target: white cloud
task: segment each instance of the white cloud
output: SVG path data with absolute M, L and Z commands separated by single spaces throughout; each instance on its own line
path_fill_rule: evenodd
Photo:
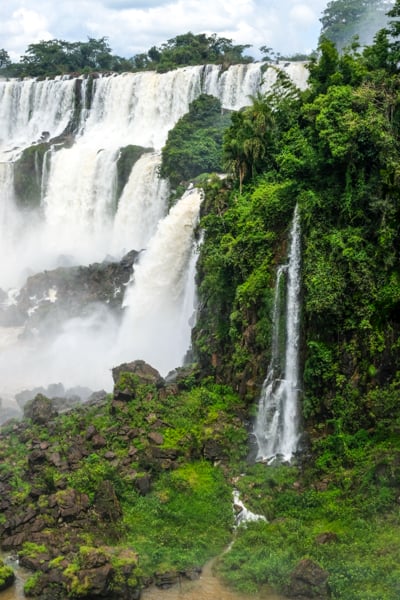
M 48 40 L 54 37 L 52 33 L 48 30 L 48 23 L 46 17 L 35 11 L 21 7 L 12 12 L 9 19 L 2 23 L 9 41 L 9 45 L 4 44 L 4 48 L 8 51 L 13 60 L 17 60 L 29 44 L 38 42 L 42 40 Z
M 292 20 L 298 25 L 307 27 L 310 25 L 315 24 L 318 20 L 318 18 L 312 9 L 308 5 L 304 4 L 298 4 L 291 9 L 289 15 Z
M 253 44 L 255 56 L 260 45 L 267 45 L 284 54 L 307 51 L 316 48 L 320 27 L 319 19 L 328 0 L 145 0 L 72 0 L 57 3 L 52 0 L 8 0 L 0 5 L 0 48 L 7 49 L 14 60 L 24 53 L 29 44 L 43 40 L 55 38 L 70 41 L 84 41 L 89 37 L 108 37 L 113 53 L 128 57 L 147 50 L 187 31 L 212 33 L 232 39 L 235 44 Z

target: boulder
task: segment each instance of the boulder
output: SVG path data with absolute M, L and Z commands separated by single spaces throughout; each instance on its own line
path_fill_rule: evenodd
M 309 600 L 313 599 L 324 600 L 330 597 L 329 587 L 327 581 L 330 574 L 319 565 L 310 559 L 301 559 L 292 572 L 290 578 L 290 582 L 286 594 L 291 598 L 296 599 Z
M 52 400 L 40 393 L 38 393 L 32 401 L 26 403 L 24 407 L 24 418 L 31 419 L 34 424 L 41 425 L 45 425 L 51 420 L 56 417 L 58 413 L 54 407 Z
M 136 360 L 129 363 L 124 363 L 112 369 L 112 376 L 115 384 L 118 385 L 121 373 L 132 373 L 137 376 L 138 382 L 142 384 L 152 384 L 158 386 L 162 385 L 164 381 L 159 372 L 149 364 L 142 360 Z

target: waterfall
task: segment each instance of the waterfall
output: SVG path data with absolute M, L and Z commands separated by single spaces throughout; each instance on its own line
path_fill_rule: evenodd
M 278 268 L 277 272 L 273 312 L 273 328 L 271 350 L 271 359 L 260 397 L 254 432 L 258 447 L 257 460 L 271 462 L 276 459 L 290 461 L 298 448 L 299 436 L 299 366 L 298 362 L 300 325 L 300 270 L 301 266 L 300 223 L 297 205 L 296 207 L 290 233 L 290 241 L 288 257 L 288 263 Z
M 131 249 L 142 251 L 133 280 L 126 288 L 122 323 L 105 307 L 92 307 L 92 313 L 62 322 L 57 337 L 46 340 L 33 337 L 17 340 L 0 329 L 0 396 L 17 385 L 21 388 L 62 380 L 65 385 L 84 385 L 109 389 L 111 385 L 110 368 L 120 360 L 146 359 L 163 372 L 180 365 L 190 345 L 190 333 L 194 311 L 194 276 L 196 256 L 193 230 L 197 222 L 200 197 L 195 190 L 168 212 L 168 182 L 159 178 L 160 152 L 172 127 L 188 110 L 190 103 L 202 93 L 213 94 L 221 100 L 224 109 L 233 110 L 250 103 L 250 96 L 269 85 L 267 78 L 276 71 L 260 63 L 235 65 L 224 71 L 219 65 L 185 67 L 165 73 L 146 72 L 117 74 L 95 78 L 58 78 L 46 80 L 0 81 L 0 248 L 2 259 L 0 267 L 0 294 L 16 294 L 29 276 L 62 266 L 85 265 L 111 259 L 119 260 Z M 29 196 L 21 198 L 13 192 L 25 149 L 34 150 L 34 182 L 39 201 L 29 209 Z M 119 181 L 119 163 L 123 150 L 134 146 L 144 148 L 141 156 L 130 165 L 123 184 Z M 298 64 L 291 75 L 296 83 L 303 80 L 304 66 Z M 56 307 L 59 290 L 53 290 Z
M 193 232 L 198 219 L 202 195 L 197 188 L 185 193 L 181 199 L 171 210 L 167 217 L 161 221 L 155 234 L 135 269 L 134 277 L 126 293 L 124 302 L 126 313 L 117 344 L 117 353 L 120 361 L 127 360 L 133 355 L 150 363 L 165 375 L 177 366 L 181 365 L 188 346 L 191 327 L 190 323 L 194 310 L 194 302 L 188 303 L 188 296 L 192 287 L 189 277 L 191 264 L 193 277 L 193 263 L 195 255 Z

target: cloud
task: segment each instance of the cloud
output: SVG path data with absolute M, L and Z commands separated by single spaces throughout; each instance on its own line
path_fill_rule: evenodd
M 297 24 L 300 26 L 308 26 L 314 24 L 318 19 L 313 10 L 308 6 L 304 4 L 298 4 L 292 8 L 289 14 L 290 18 Z
M 8 47 L 4 46 L 9 52 L 13 60 L 17 60 L 22 53 L 21 48 L 40 41 L 52 39 L 54 36 L 48 29 L 48 22 L 45 16 L 35 11 L 21 7 L 12 12 L 10 18 L 3 24 L 7 37 L 11 41 Z
M 0 18 L 2 25 L 0 33 L 0 48 L 5 48 L 15 60 L 26 51 L 28 44 L 54 38 L 70 41 L 84 41 L 89 37 L 107 37 L 113 53 L 128 57 L 147 50 L 154 45 L 159 46 L 164 42 L 186 32 L 215 34 L 232 39 L 235 44 L 252 44 L 256 55 L 259 45 L 267 45 L 284 54 L 307 51 L 316 48 L 320 27 L 319 18 L 327 4 L 326 0 L 126 0 L 72 0 L 56 3 L 52 0 L 8 0 L 0 5 Z

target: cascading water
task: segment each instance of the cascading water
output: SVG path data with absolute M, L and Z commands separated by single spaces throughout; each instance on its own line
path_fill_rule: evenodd
M 126 293 L 124 302 L 126 313 L 117 343 L 117 354 L 119 361 L 131 359 L 132 355 L 145 360 L 164 374 L 180 365 L 187 349 L 191 331 L 190 323 L 194 310 L 194 302 L 187 302 L 187 295 L 193 275 L 188 267 L 192 264 L 195 251 L 193 232 L 198 219 L 202 195 L 197 188 L 185 193 L 181 199 L 171 210 L 168 216 L 162 221 L 135 269 L 134 278 Z
M 63 322 L 57 337 L 46 340 L 31 337 L 16 342 L 13 327 L 0 327 L 0 365 L 1 397 L 17 388 L 32 387 L 60 380 L 69 385 L 81 384 L 96 388 L 112 386 L 110 369 L 119 360 L 147 359 L 163 372 L 180 364 L 190 344 L 190 317 L 193 313 L 193 282 L 194 278 L 193 229 L 197 220 L 200 197 L 194 191 L 168 214 L 168 183 L 158 178 L 160 151 L 171 128 L 188 110 L 190 102 L 202 93 L 214 94 L 221 100 L 223 108 L 232 110 L 248 104 L 266 79 L 274 80 L 275 68 L 265 70 L 262 63 L 232 66 L 224 72 L 218 65 L 188 67 L 161 74 L 152 72 L 130 73 L 92 79 L 59 79 L 43 81 L 0 81 L 0 248 L 2 259 L 0 269 L 0 302 L 13 303 L 16 290 L 23 285 L 28 276 L 66 265 L 86 265 L 112 257 L 118 260 L 131 249 L 143 251 L 132 282 L 127 286 L 124 320 L 118 322 L 106 306 L 92 308 L 92 313 Z M 37 208 L 29 208 L 29 201 L 14 192 L 14 181 L 25 149 L 34 153 L 35 184 L 39 198 Z M 118 163 L 122 150 L 141 146 L 144 153 L 133 165 L 122 192 L 118 194 Z M 303 88 L 307 73 L 303 64 L 297 64 L 291 78 Z M 57 303 L 57 289 L 44 295 Z M 164 261 L 157 265 L 157 253 Z M 158 347 L 158 356 L 154 356 L 154 347 Z
M 300 323 L 300 271 L 301 265 L 300 222 L 298 210 L 296 205 L 291 230 L 288 263 L 278 268 L 276 281 L 273 314 L 273 330 L 271 350 L 271 359 L 267 374 L 263 384 L 254 431 L 258 447 L 257 460 L 270 463 L 277 459 L 290 462 L 298 447 L 299 439 L 299 366 L 298 362 Z

